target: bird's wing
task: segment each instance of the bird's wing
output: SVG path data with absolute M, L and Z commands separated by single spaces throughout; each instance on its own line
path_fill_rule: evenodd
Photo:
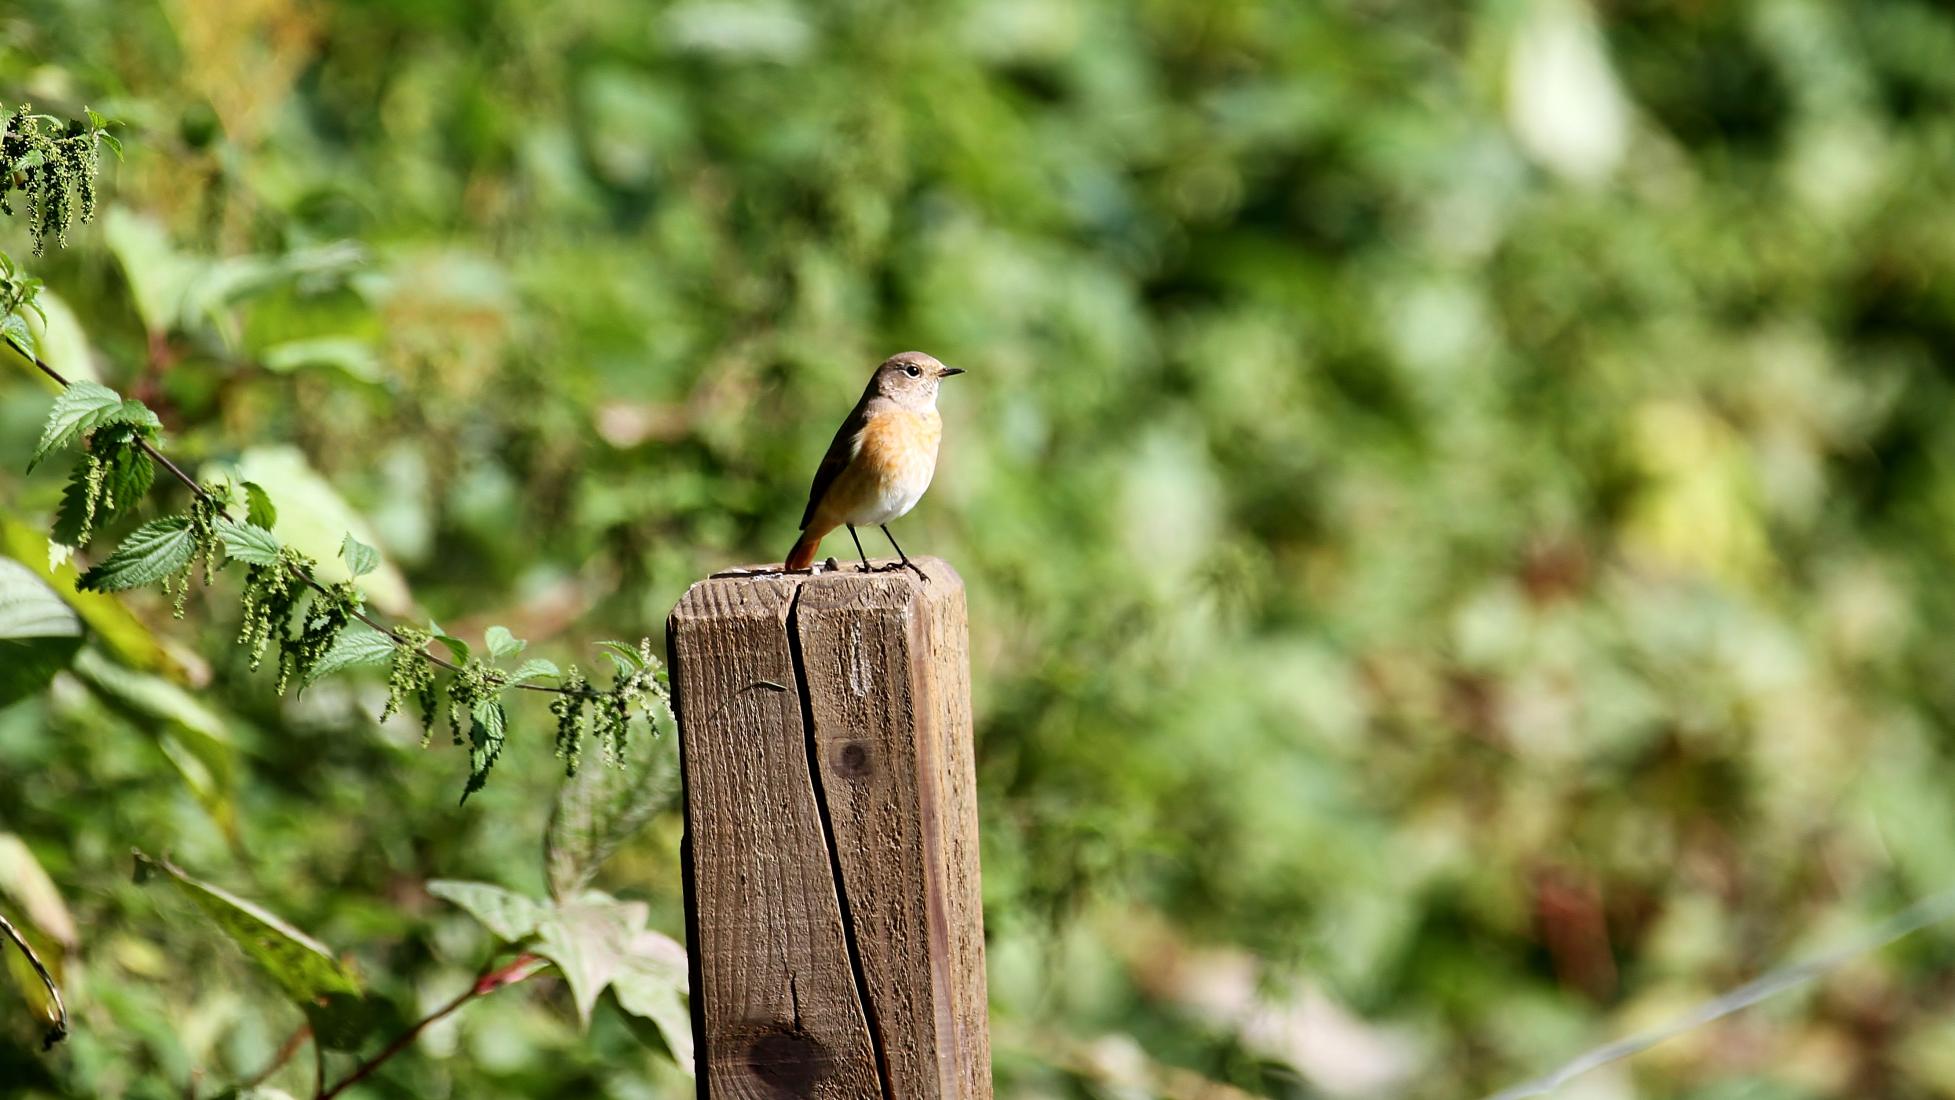
M 865 407 L 867 400 L 866 394 L 864 400 L 855 408 L 839 428 L 818 468 L 813 480 L 808 503 L 799 527 L 804 531 L 812 520 L 817 507 L 831 485 L 854 457 L 859 441 L 859 436 L 865 421 Z

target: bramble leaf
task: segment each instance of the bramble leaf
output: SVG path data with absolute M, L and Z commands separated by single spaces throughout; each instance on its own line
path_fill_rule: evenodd
M 188 516 L 176 515 L 147 523 L 128 536 L 109 558 L 91 569 L 78 580 L 77 587 L 85 590 L 118 591 L 153 583 L 183 570 L 189 563 L 195 548 L 195 539 Z

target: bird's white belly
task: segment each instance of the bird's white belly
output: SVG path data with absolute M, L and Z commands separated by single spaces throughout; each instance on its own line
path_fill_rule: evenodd
M 930 485 L 934 462 L 910 462 L 891 476 L 877 479 L 861 497 L 859 505 L 843 517 L 843 523 L 859 526 L 873 526 L 887 523 L 906 514 L 916 505 Z

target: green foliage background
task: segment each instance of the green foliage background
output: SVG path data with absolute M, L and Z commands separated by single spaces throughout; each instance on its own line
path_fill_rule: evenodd
M 898 536 L 955 564 L 970 586 L 997 1084 L 1003 1096 L 1225 1095 L 1458 1097 L 1483 1093 L 1841 936 L 1954 881 L 1955 441 L 1955 15 L 1926 0 L 1331 2 L 1009 0 L 932 5 L 778 0 L 385 2 L 19 0 L 0 12 L 0 101 L 117 119 L 127 158 L 103 166 L 104 215 L 29 265 L 52 289 L 44 357 L 150 403 L 180 461 L 249 475 L 278 500 L 281 535 L 325 562 L 347 529 L 383 551 L 368 599 L 473 632 L 504 622 L 561 662 L 599 638 L 656 633 L 680 591 L 711 568 L 784 553 L 815 461 L 876 359 L 915 346 L 971 371 L 947 388 L 939 480 Z M 248 1077 L 300 1018 L 188 908 L 129 881 L 131 847 L 162 852 L 345 953 L 402 1021 L 462 989 L 492 942 L 425 882 L 477 878 L 540 894 L 538 840 L 560 774 L 543 705 L 522 704 L 488 788 L 456 807 L 465 759 L 401 721 L 372 725 L 384 685 L 352 675 L 281 700 L 235 647 L 235 580 L 221 580 L 174 622 L 165 596 L 77 599 L 104 661 L 0 711 L 0 831 L 18 835 L 73 911 L 80 939 L 65 961 L 76 1034 L 45 1057 L 28 1006 L 0 992 L 0 1077 L 16 1095 L 175 1097 Z M 1955 942 L 1942 930 L 1591 1079 L 1583 1096 L 1955 1096 L 1948 994 Z M 469 1008 L 353 1096 L 683 1095 L 691 1083 L 607 1001 L 580 1035 L 567 989 L 542 979 Z M 63 474 L 25 469 L 52 391 L 28 368 L 0 371 L 0 551 L 40 565 Z M 667 814 L 603 870 L 599 883 L 678 932 L 677 823 Z M 133 670 L 188 690 L 168 719 L 105 686 Z M 25 261 L 32 243 L 16 218 L 0 245 Z

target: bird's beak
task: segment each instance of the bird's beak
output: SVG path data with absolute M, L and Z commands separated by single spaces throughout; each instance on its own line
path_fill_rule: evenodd
M 966 373 L 963 368 L 945 367 L 939 371 L 938 377 L 945 378 Z

